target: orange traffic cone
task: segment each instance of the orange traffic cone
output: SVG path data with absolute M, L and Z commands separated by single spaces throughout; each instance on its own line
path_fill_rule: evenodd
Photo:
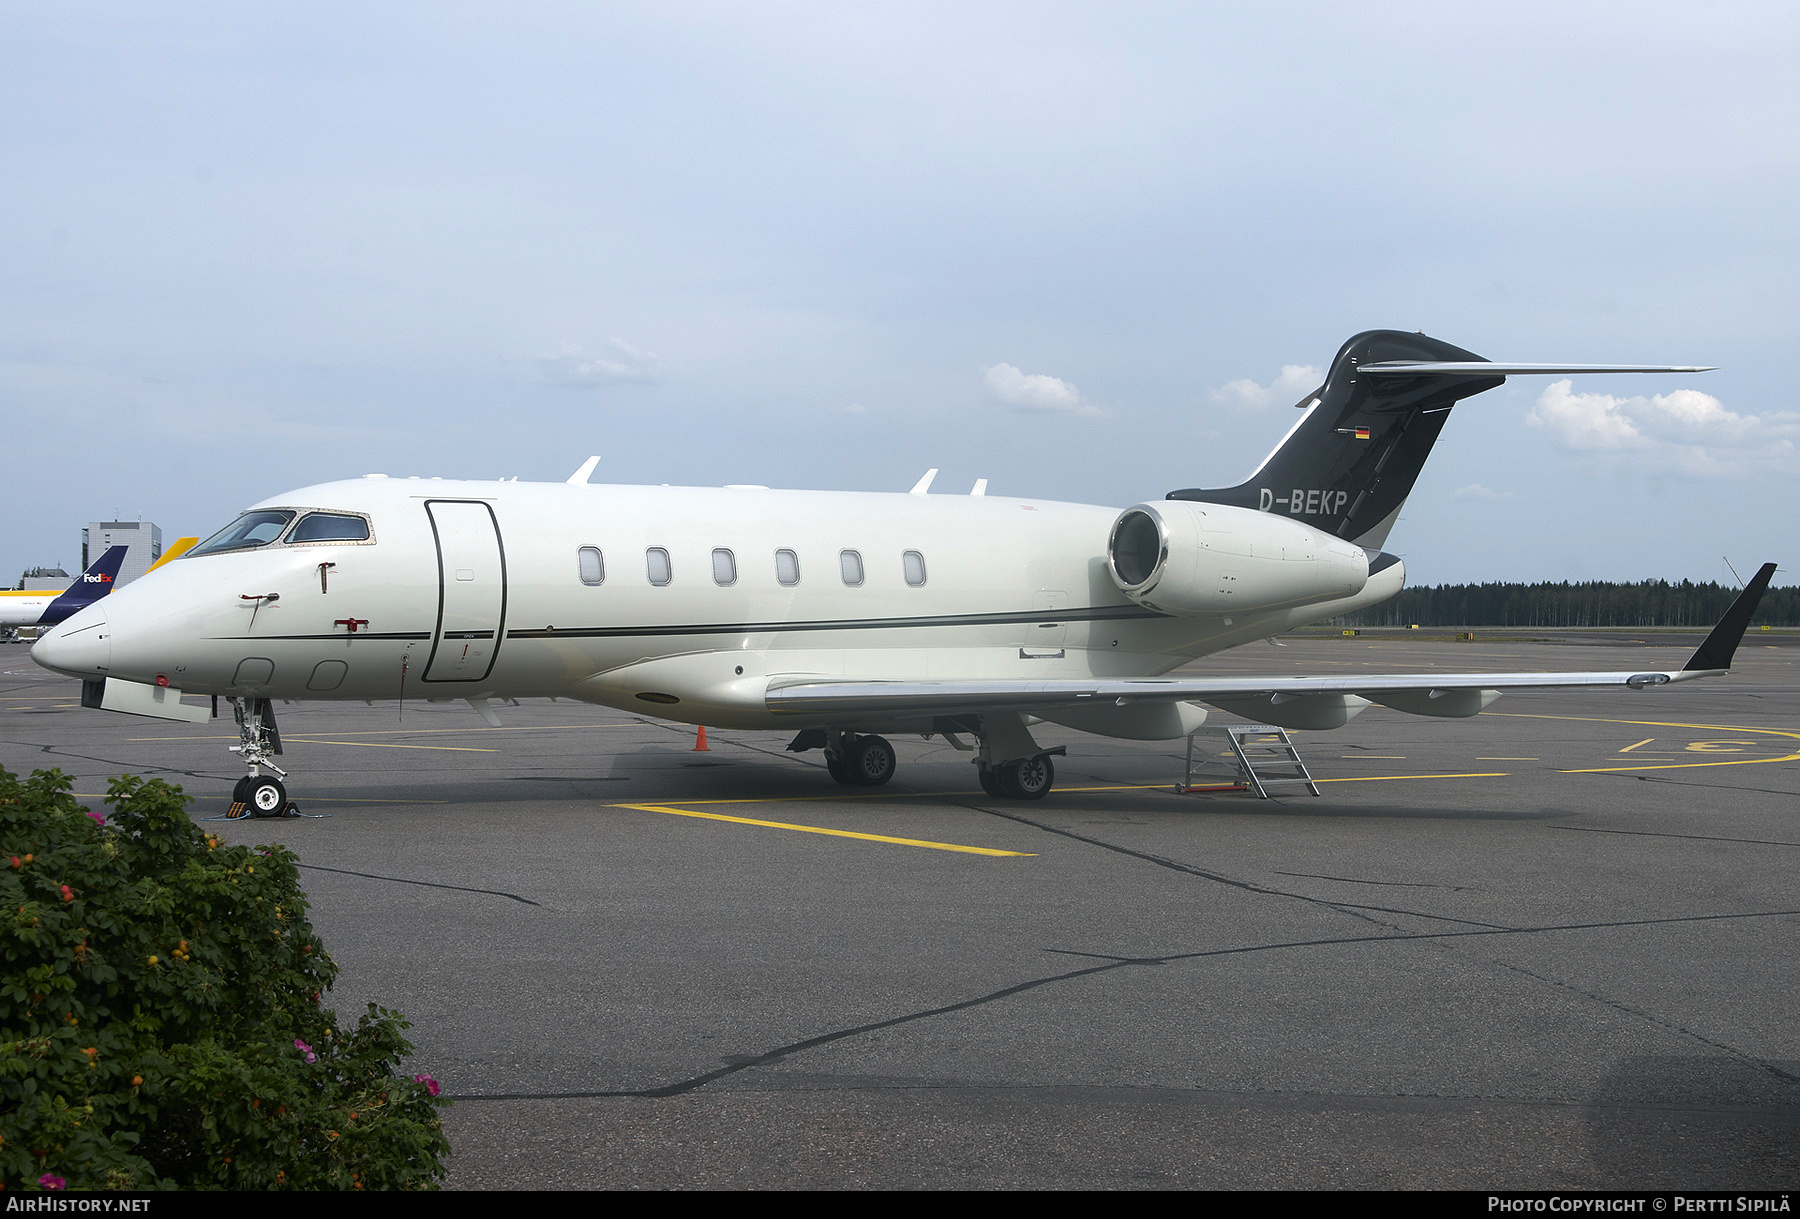
M 696 741 L 693 751 L 710 751 L 707 742 L 705 726 L 701 725 L 698 729 Z

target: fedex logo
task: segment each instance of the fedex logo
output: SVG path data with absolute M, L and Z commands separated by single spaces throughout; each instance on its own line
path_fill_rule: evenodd
M 1281 505 L 1283 510 L 1293 515 L 1333 515 L 1341 513 L 1348 498 L 1348 492 L 1341 490 L 1319 489 L 1294 489 L 1286 495 L 1276 497 L 1268 487 L 1259 490 L 1259 511 L 1271 511 L 1274 505 Z
M 81 578 L 84 582 L 91 583 L 109 583 L 113 582 L 113 577 L 103 573 L 96 574 L 84 574 Z

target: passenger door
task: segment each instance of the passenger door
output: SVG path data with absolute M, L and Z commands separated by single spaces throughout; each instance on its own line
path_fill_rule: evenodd
M 497 520 L 490 505 L 481 501 L 429 500 L 425 505 L 434 533 L 439 564 L 440 598 L 431 651 L 422 680 L 426 682 L 477 682 L 485 680 L 492 670 L 503 635 L 507 596 L 505 557 Z

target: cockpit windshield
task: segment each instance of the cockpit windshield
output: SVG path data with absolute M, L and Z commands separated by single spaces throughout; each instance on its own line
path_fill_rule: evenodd
M 244 513 L 230 524 L 190 551 L 191 556 L 261 547 L 277 539 L 297 514 L 290 510 L 258 510 Z
M 287 539 L 289 543 L 303 543 L 333 541 L 368 541 L 370 537 L 368 521 L 360 516 L 342 513 L 312 512 L 305 516 Z

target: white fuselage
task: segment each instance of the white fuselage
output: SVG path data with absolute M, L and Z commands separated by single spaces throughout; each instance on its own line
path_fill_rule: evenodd
M 35 626 L 39 624 L 45 612 L 56 599 L 62 595 L 62 590 L 0 590 L 0 629 L 12 629 Z
M 996 497 L 367 478 L 308 487 L 257 506 L 358 512 L 370 522 L 369 542 L 285 544 L 180 558 L 73 616 L 33 653 L 42 664 L 71 674 L 172 686 L 188 693 L 296 699 L 573 697 L 685 722 L 756 728 L 777 726 L 763 699 L 771 683 L 797 678 L 1021 680 L 1159 675 L 1192 658 L 1379 601 L 1398 591 L 1404 574 L 1395 563 L 1347 597 L 1278 608 L 1257 608 L 1254 563 L 1281 563 L 1282 549 L 1256 540 L 1276 528 L 1288 538 L 1306 526 L 1242 508 L 1213 508 L 1236 522 L 1245 572 L 1241 611 L 1174 616 L 1134 603 L 1109 575 L 1106 548 L 1118 509 Z M 861 584 L 847 582 L 845 551 L 860 559 Z M 799 576 L 779 567 L 777 551 L 791 551 Z M 667 583 L 660 579 L 652 549 L 667 552 Z M 1323 545 L 1306 563 L 1334 562 Z

